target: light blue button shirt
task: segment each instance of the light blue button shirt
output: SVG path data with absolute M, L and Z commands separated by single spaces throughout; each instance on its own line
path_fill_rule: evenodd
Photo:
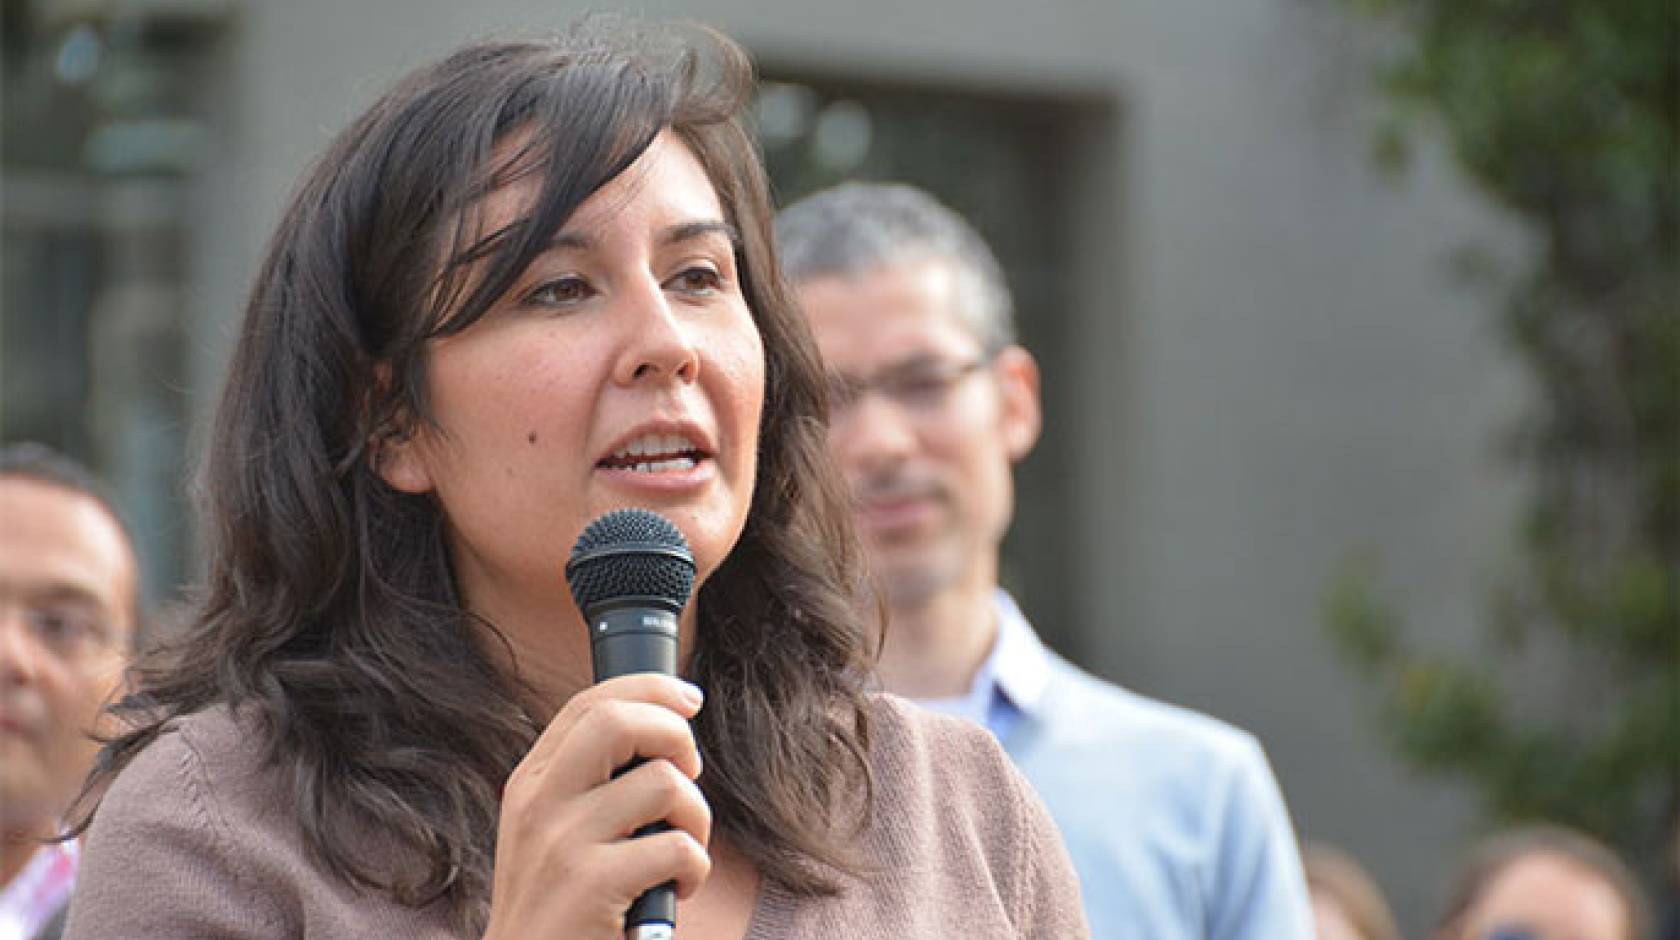
M 1093 938 L 1109 940 L 1307 940 L 1315 935 L 1297 847 L 1283 798 L 1258 742 L 1249 734 L 1208 716 L 1149 699 L 1086 674 L 1045 647 L 1007 592 L 996 594 L 997 641 L 965 696 L 921 702 L 927 707 L 969 718 L 990 727 L 1036 789 L 1059 826 L 1080 879 Z

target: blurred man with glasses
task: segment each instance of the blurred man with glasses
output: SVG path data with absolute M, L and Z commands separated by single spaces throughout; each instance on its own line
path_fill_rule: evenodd
M 1094 937 L 1157 939 L 1310 938 L 1313 929 L 1300 862 L 1287 813 L 1265 758 L 1253 737 L 1213 719 L 1141 697 L 1088 675 L 1046 648 L 998 580 L 999 549 L 1013 513 L 1012 466 L 1032 449 L 1040 431 L 1039 371 L 1033 356 L 1015 342 L 1011 296 L 994 256 L 968 223 L 924 193 L 906 186 L 850 183 L 817 194 L 785 210 L 777 220 L 782 265 L 813 330 L 831 376 L 831 449 L 851 488 L 858 530 L 889 622 L 878 667 L 885 688 L 990 727 L 1040 793 L 1060 827 L 1080 876 Z
M 137 563 L 130 535 L 92 477 L 79 465 L 39 444 L 0 446 L 0 940 L 22 940 L 58 936 L 79 859 L 75 841 L 52 841 L 61 831 L 61 818 L 80 786 L 98 747 L 92 735 L 103 703 L 119 684 L 139 619 Z

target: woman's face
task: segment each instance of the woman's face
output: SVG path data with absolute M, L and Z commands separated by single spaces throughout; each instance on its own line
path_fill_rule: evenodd
M 560 670 L 552 679 L 575 685 L 587 680 L 585 634 L 562 573 L 577 534 L 592 520 L 609 510 L 638 505 L 666 515 L 683 531 L 694 553 L 700 582 L 719 566 L 742 530 L 753 490 L 765 370 L 763 345 L 742 291 L 733 240 L 715 189 L 687 144 L 665 130 L 630 168 L 589 197 L 502 299 L 473 326 L 429 345 L 428 390 L 434 422 L 383 450 L 380 472 L 398 490 L 433 494 L 444 514 L 456 573 L 468 608 L 485 617 L 513 642 L 522 673 Z M 524 214 L 537 186 L 533 179 L 493 193 L 484 206 L 482 232 L 493 232 Z M 692 641 L 692 605 L 684 620 L 684 655 Z

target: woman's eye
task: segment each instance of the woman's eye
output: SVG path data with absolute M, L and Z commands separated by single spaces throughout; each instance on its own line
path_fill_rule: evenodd
M 722 289 L 722 275 L 712 267 L 696 266 L 683 270 L 673 280 L 675 288 L 691 293 L 708 293 Z
M 525 300 L 527 304 L 552 306 L 573 304 L 587 298 L 591 292 L 588 283 L 581 278 L 569 276 L 548 281 L 538 286 L 527 294 Z

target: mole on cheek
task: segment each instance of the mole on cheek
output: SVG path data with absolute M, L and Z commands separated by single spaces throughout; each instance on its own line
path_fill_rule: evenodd
M 530 431 L 527 436 L 528 443 L 533 445 L 537 443 L 538 437 L 537 433 L 534 431 Z

